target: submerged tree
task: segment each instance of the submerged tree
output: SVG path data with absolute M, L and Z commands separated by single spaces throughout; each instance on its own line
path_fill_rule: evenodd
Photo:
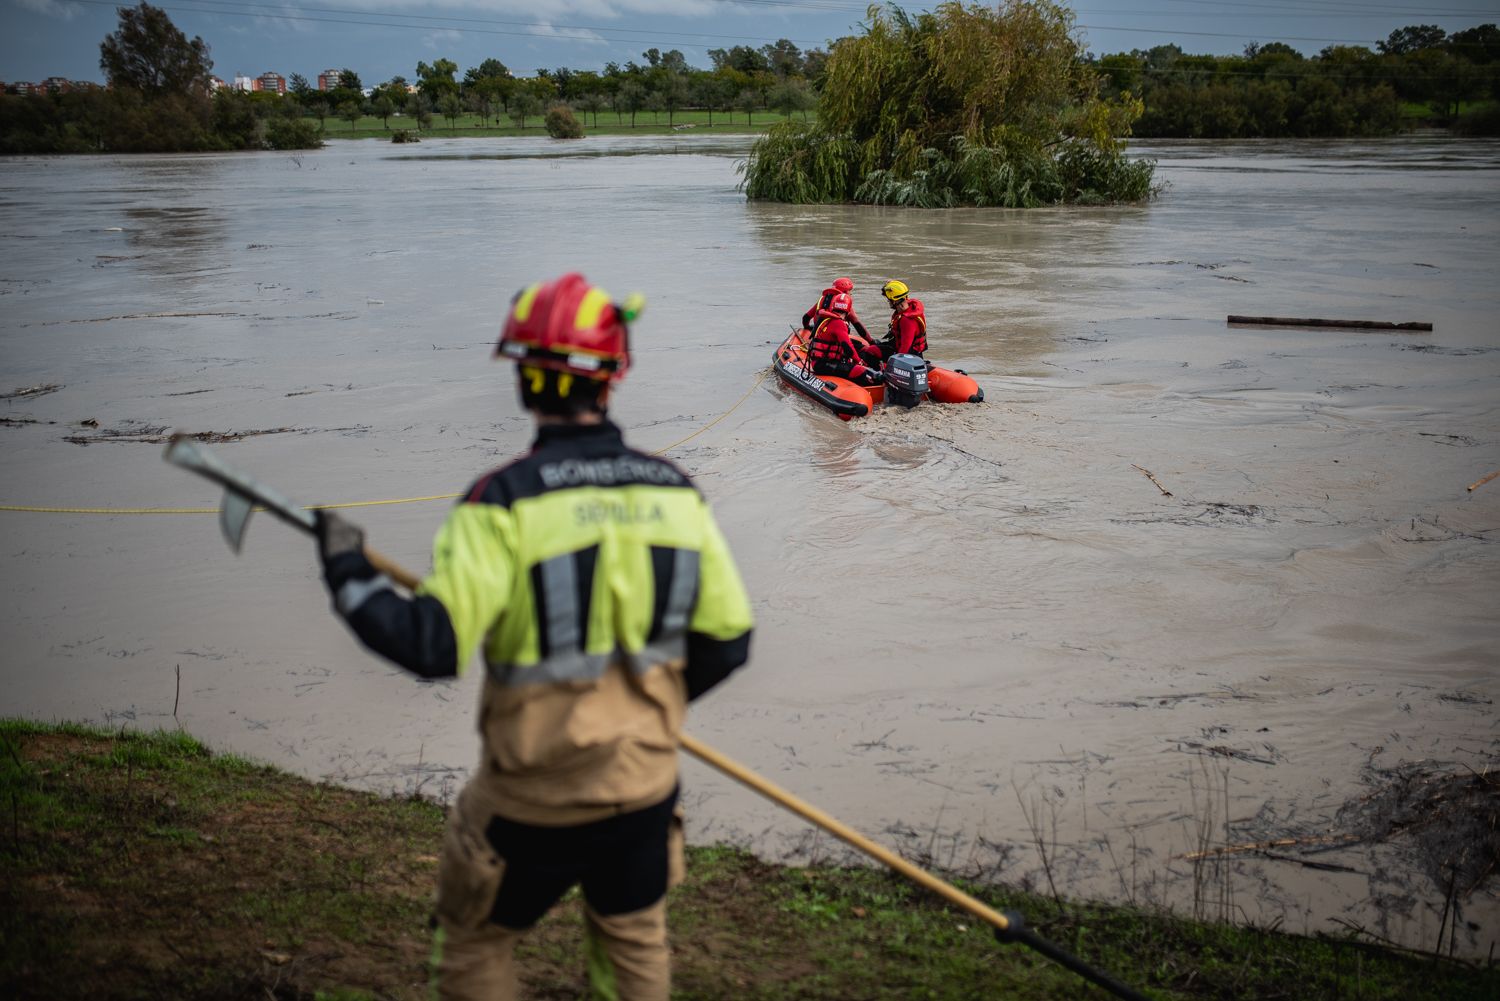
M 1004 0 L 994 8 L 948 0 L 929 13 L 911 15 L 895 6 L 870 8 L 864 34 L 839 40 L 829 54 L 818 123 L 809 127 L 792 121 L 775 126 L 753 149 L 744 169 L 749 197 L 791 201 L 865 201 L 923 205 L 984 204 L 1029 205 L 1061 201 L 1138 199 L 1150 195 L 1151 164 L 1126 162 L 1118 142 L 1142 108 L 1132 97 L 1107 102 L 1098 96 L 1098 79 L 1073 36 L 1072 13 L 1051 0 Z
M 118 8 L 119 28 L 101 43 L 100 67 L 112 87 L 133 89 L 150 98 L 171 94 L 203 96 L 209 92 L 212 64 L 207 46 L 200 36 L 189 41 L 162 9 L 153 7 L 142 0 L 137 8 Z

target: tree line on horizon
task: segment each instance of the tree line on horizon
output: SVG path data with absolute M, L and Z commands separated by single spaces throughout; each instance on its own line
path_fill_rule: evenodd
M 474 115 L 484 127 L 507 116 L 518 127 L 552 110 L 597 124 L 602 111 L 635 128 L 640 112 L 665 113 L 669 126 L 683 109 L 750 118 L 757 109 L 822 116 L 828 113 L 828 83 L 840 51 L 867 45 L 872 34 L 935 17 L 957 24 L 956 52 L 979 46 L 994 19 L 1033 14 L 1072 29 L 1071 11 L 1049 0 L 1002 0 L 995 9 L 952 3 L 913 18 L 897 7 L 873 8 L 862 35 L 833 40 L 828 49 L 801 49 L 786 39 L 756 48 L 745 45 L 709 50 L 711 69 L 693 68 L 679 50 L 647 49 L 640 62 L 607 63 L 602 70 L 553 69 L 518 78 L 500 60 L 489 58 L 462 74 L 450 58 L 418 62 L 411 81 L 398 75 L 366 92 L 357 72 L 345 68 L 332 91 L 320 91 L 293 73 L 287 95 L 212 89 L 209 49 L 201 38 L 187 39 L 163 11 L 142 0 L 136 8 L 119 7 L 120 25 L 101 45 L 101 63 L 109 87 L 27 97 L 0 95 L 0 153 L 121 152 L 309 147 L 320 144 L 328 118 L 379 117 L 387 129 L 396 115 L 423 129 L 439 115 L 454 129 L 460 116 Z M 1311 58 L 1282 43 L 1252 44 L 1239 56 L 1189 55 L 1173 44 L 1094 58 L 1074 41 L 1058 49 L 1072 69 L 1045 79 L 1072 109 L 1140 106 L 1139 115 L 1112 115 L 1116 136 L 1218 138 L 1385 135 L 1402 128 L 1402 102 L 1429 106 L 1433 118 L 1479 134 L 1496 134 L 1500 30 L 1488 24 L 1449 35 L 1430 24 L 1402 27 L 1376 49 L 1332 45 Z M 913 81 L 887 80 L 854 102 L 870 105 L 892 85 L 910 96 Z M 932 73 L 932 62 L 920 60 L 907 71 Z M 910 37 L 927 46 L 938 36 L 917 32 Z M 970 74 L 1001 73 L 980 64 Z
M 827 55 L 820 49 L 803 50 L 785 38 L 758 48 L 746 46 L 708 50 L 714 67 L 706 70 L 690 66 L 681 50 L 651 48 L 642 53 L 643 62 L 608 62 L 602 70 L 541 69 L 533 77 L 517 77 L 498 59 L 488 58 L 458 77 L 458 65 L 446 57 L 417 64 L 414 81 L 400 74 L 376 86 L 364 97 L 358 75 L 347 69 L 340 73 L 339 87 L 330 93 L 316 90 L 298 73 L 289 78 L 289 96 L 321 120 L 334 113 L 376 116 L 388 127 L 391 116 L 401 114 L 424 128 L 438 115 L 454 123 L 460 115 L 475 115 L 485 127 L 507 115 L 520 127 L 551 105 L 562 103 L 597 123 L 600 111 L 612 112 L 620 125 L 628 115 L 633 128 L 640 112 L 666 113 L 670 125 L 677 111 L 691 108 L 708 112 L 710 125 L 714 114 L 750 113 L 764 109 L 806 112 L 817 105 L 812 80 L 819 78 Z
M 1500 96 L 1500 29 L 1493 23 L 1450 34 L 1435 25 L 1406 26 L 1393 32 L 1373 50 L 1356 46 L 1329 46 L 1310 58 L 1284 43 L 1251 44 L 1238 56 L 1189 55 L 1173 44 L 1104 56 L 1095 62 L 1107 93 L 1137 95 L 1145 107 L 1133 130 L 1140 137 L 1224 138 L 1334 137 L 1390 135 L 1403 127 L 1403 104 L 1427 107 L 1429 114 L 1419 116 L 1434 124 L 1449 124 L 1468 134 L 1500 134 L 1500 115 L 1494 103 Z

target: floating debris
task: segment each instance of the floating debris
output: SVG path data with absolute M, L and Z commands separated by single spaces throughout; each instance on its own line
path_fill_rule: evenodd
M 1451 693 L 1442 693 L 1437 696 L 1439 700 L 1462 704 L 1479 705 L 1488 705 L 1493 704 L 1493 699 L 1476 693 L 1465 691 L 1456 691 Z
M 1136 464 L 1132 464 L 1132 467 L 1138 470 L 1146 476 L 1159 490 L 1164 497 L 1173 497 L 1172 492 L 1166 489 L 1155 476 L 1152 472 Z
M 1194 751 L 1213 756 L 1225 757 L 1247 762 L 1266 765 L 1276 765 L 1281 755 L 1269 744 L 1261 744 L 1268 754 L 1258 754 L 1249 750 L 1222 745 L 1210 745 L 1192 740 L 1177 740 L 1178 749 Z
M 167 426 L 148 426 L 137 428 L 106 428 L 93 435 L 66 435 L 63 440 L 76 444 L 85 445 L 103 442 L 165 444 L 173 437 Z M 300 433 L 305 429 L 290 427 L 237 431 L 211 431 L 194 433 L 186 435 L 189 439 L 207 443 L 218 443 L 235 441 L 250 437 L 275 434 Z
M 1462 901 L 1500 872 L 1500 773 L 1428 761 L 1401 763 L 1390 769 L 1369 768 L 1365 780 L 1375 787 L 1371 793 L 1345 803 L 1336 816 L 1335 826 L 1368 842 L 1398 843 L 1415 869 L 1424 872 L 1447 899 Z
M 85 445 L 100 443 L 131 443 L 164 444 L 173 439 L 174 434 L 167 426 L 131 426 L 133 427 L 103 429 L 94 435 L 66 435 L 63 440 L 76 444 Z M 310 428 L 284 427 L 235 431 L 210 431 L 182 433 L 181 438 L 207 443 L 232 442 L 252 437 L 279 434 L 343 433 L 348 434 L 363 434 L 370 430 L 368 425 L 329 428 Z
M 34 386 L 16 389 L 8 393 L 0 394 L 0 400 L 5 400 L 34 397 L 50 394 L 64 388 L 62 384 L 42 384 Z

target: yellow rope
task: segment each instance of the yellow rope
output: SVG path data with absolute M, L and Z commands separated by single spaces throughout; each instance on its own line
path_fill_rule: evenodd
M 445 494 L 406 498 L 320 504 L 307 506 L 307 510 L 336 509 L 377 506 L 452 499 L 458 497 L 460 493 Z
M 770 370 L 770 368 L 762 371 L 755 381 L 743 395 L 730 408 L 702 427 L 680 440 L 655 451 L 652 455 L 660 455 L 674 449 L 713 427 L 745 402 L 753 391 L 763 382 Z
M 16 505 L 0 505 L 0 511 L 59 514 L 90 515 L 164 515 L 219 514 L 219 508 L 109 508 L 55 507 Z M 459 492 L 415 497 L 307 505 L 306 510 L 325 510 L 380 506 L 453 499 L 459 497 Z M 763 382 L 770 370 L 762 371 L 750 388 L 729 408 L 711 421 L 685 437 L 652 453 L 657 456 L 672 450 L 713 427 L 744 403 L 758 386 Z

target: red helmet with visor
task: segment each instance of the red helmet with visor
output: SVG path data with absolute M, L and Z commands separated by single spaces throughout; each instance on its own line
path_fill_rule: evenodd
M 619 381 L 628 369 L 630 360 L 628 324 L 639 313 L 644 300 L 633 294 L 623 306 L 617 305 L 605 291 L 589 284 L 580 273 L 569 273 L 552 281 L 534 284 L 520 291 L 514 299 L 494 353 L 525 365 L 569 373 L 575 376 L 600 381 Z

